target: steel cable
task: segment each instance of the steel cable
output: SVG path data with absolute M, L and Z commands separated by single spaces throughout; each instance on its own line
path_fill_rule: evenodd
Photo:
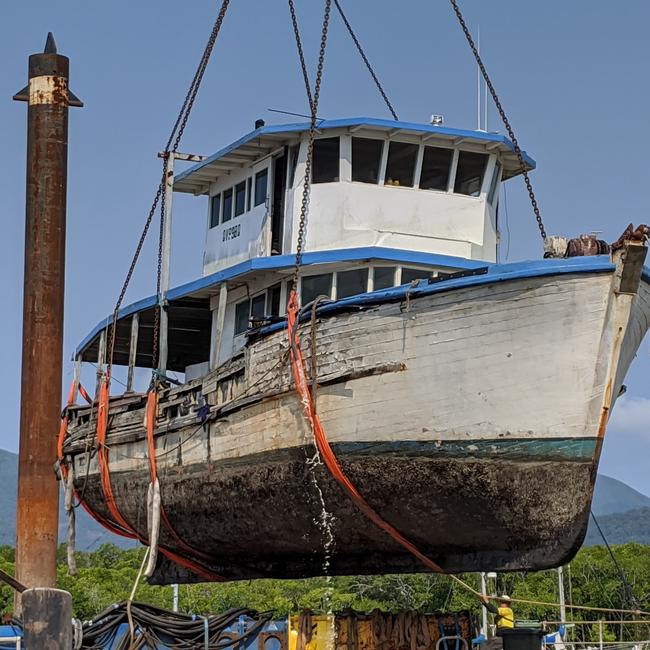
M 542 239 L 545 240 L 547 235 L 542 219 L 540 211 L 528 173 L 520 146 L 494 87 L 481 58 L 477 48 L 467 26 L 456 0 L 450 0 L 451 5 L 487 86 L 514 148 L 515 153 L 521 166 L 521 172 L 523 176 L 533 210 Z

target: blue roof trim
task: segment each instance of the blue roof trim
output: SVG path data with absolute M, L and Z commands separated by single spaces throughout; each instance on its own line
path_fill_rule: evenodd
M 483 274 L 451 279 L 429 284 L 425 281 L 421 281 L 414 287 L 406 285 L 359 295 L 325 304 L 316 310 L 320 316 L 346 310 L 389 302 L 403 301 L 408 293 L 410 298 L 414 298 L 476 286 L 519 279 L 581 273 L 612 273 L 615 269 L 608 256 L 602 256 L 579 257 L 564 259 L 547 259 L 506 264 L 487 265 L 487 273 Z M 279 322 L 258 330 L 255 334 L 264 335 L 286 327 L 285 322 Z M 305 314 L 304 319 L 308 318 L 310 314 Z
M 398 129 L 439 134 L 444 136 L 472 138 L 486 142 L 496 142 L 504 145 L 514 152 L 514 146 L 511 141 L 502 134 L 415 123 L 374 118 L 357 117 L 332 120 L 321 120 L 318 125 L 319 130 L 339 128 L 345 128 L 364 125 L 392 129 Z M 301 132 L 309 130 L 309 122 L 264 126 L 248 133 L 233 143 L 225 147 L 176 176 L 176 181 L 180 181 L 191 175 L 192 173 L 221 158 L 258 137 L 268 134 L 289 133 Z M 524 160 L 533 170 L 536 166 L 536 161 L 522 150 Z
M 308 252 L 303 254 L 302 262 L 304 266 L 330 263 L 372 260 L 379 260 L 392 262 L 466 269 L 482 268 L 486 263 L 459 257 L 382 247 L 360 247 L 362 248 L 340 249 L 317 252 Z M 171 300 L 178 299 L 221 282 L 232 279 L 252 271 L 270 271 L 293 267 L 295 263 L 295 254 L 254 258 L 217 272 L 171 289 L 167 293 L 167 298 Z M 118 312 L 118 320 L 140 311 L 153 307 L 156 303 L 156 296 L 150 296 L 125 307 Z M 79 354 L 99 332 L 107 327 L 113 318 L 111 314 L 98 323 L 76 348 L 74 355 Z

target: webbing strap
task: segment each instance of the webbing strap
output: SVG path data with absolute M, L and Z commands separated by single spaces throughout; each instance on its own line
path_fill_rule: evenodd
M 62 477 L 67 479 L 68 469 L 64 463 L 63 447 L 65 438 L 67 431 L 68 422 L 67 409 L 74 404 L 75 393 L 76 389 L 88 403 L 92 403 L 92 401 L 78 379 L 73 378 L 70 385 L 66 402 L 66 407 L 63 411 L 57 438 L 57 457 Z
M 124 530 L 127 536 L 140 537 L 125 519 L 120 512 L 115 501 L 110 476 L 108 449 L 105 444 L 108 422 L 109 402 L 110 374 L 106 373 L 100 382 L 98 403 L 96 432 L 98 465 L 100 477 L 101 490 L 108 509 L 115 525 Z
M 155 481 L 157 477 L 157 469 L 155 451 L 154 434 L 157 414 L 158 398 L 156 390 L 150 390 L 147 395 L 145 418 L 148 457 L 150 478 L 151 482 Z M 205 560 L 209 560 L 209 556 L 188 544 L 178 535 L 166 514 L 163 503 L 160 504 L 160 517 L 166 529 L 176 544 L 186 552 L 199 557 Z M 199 565 L 195 565 L 194 572 L 208 580 L 213 581 L 223 581 L 226 579 L 214 573 Z
M 319 418 L 315 411 L 304 368 L 304 363 L 295 326 L 299 309 L 296 291 L 292 290 L 289 297 L 287 321 L 292 371 L 296 390 L 300 398 L 305 416 L 311 428 L 317 448 L 326 467 L 332 476 L 345 490 L 356 506 L 367 518 L 420 561 L 425 566 L 432 571 L 438 573 L 445 573 L 441 567 L 425 555 L 396 529 L 379 515 L 366 501 L 343 471 L 326 437 Z

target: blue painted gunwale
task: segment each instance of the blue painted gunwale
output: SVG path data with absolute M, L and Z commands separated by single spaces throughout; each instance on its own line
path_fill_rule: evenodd
M 318 126 L 319 130 L 365 126 L 416 132 L 437 133 L 443 136 L 469 138 L 483 142 L 499 143 L 504 145 L 514 152 L 514 144 L 502 134 L 438 126 L 376 118 L 360 117 L 349 118 L 319 121 Z M 182 181 L 197 171 L 231 153 L 240 147 L 261 136 L 284 133 L 304 132 L 309 129 L 309 122 L 302 122 L 278 125 L 266 125 L 252 131 L 176 176 L 176 182 Z M 529 170 L 535 169 L 537 163 L 527 153 L 522 151 L 524 160 Z
M 484 266 L 487 270 L 485 274 L 449 279 L 430 284 L 426 281 L 420 281 L 416 286 L 406 285 L 359 295 L 324 304 L 316 310 L 318 315 L 327 315 L 337 312 L 384 303 L 404 301 L 407 296 L 411 299 L 465 288 L 521 279 L 570 274 L 592 273 L 612 273 L 615 268 L 607 255 L 556 259 L 546 259 L 505 264 L 489 264 Z M 257 330 L 257 335 L 265 335 L 285 327 L 284 321 Z M 310 314 L 304 314 L 301 319 L 308 319 Z M 644 274 L 650 274 L 650 269 L 645 269 Z
M 470 270 L 484 267 L 487 263 L 453 256 L 381 247 L 358 247 L 360 248 L 340 249 L 303 253 L 302 264 L 307 267 L 322 264 L 348 262 L 368 262 L 372 260 L 409 264 L 432 266 L 454 269 L 465 269 Z M 292 268 L 295 263 L 295 254 L 253 258 L 209 275 L 171 289 L 167 293 L 168 301 L 182 298 L 225 281 L 235 279 L 253 271 L 271 271 Z M 118 313 L 118 320 L 153 307 L 158 303 L 155 295 L 142 299 L 120 309 Z M 98 323 L 76 348 L 75 357 L 93 340 L 98 333 L 109 325 L 113 318 L 109 315 Z
M 486 274 L 452 279 L 430 284 L 424 281 L 415 287 L 406 285 L 359 295 L 322 305 L 317 311 L 323 315 L 351 308 L 404 300 L 407 292 L 410 298 L 490 283 L 508 281 L 525 278 L 580 273 L 611 273 L 615 268 L 607 255 L 561 259 L 546 259 L 503 264 L 493 264 L 450 256 L 378 247 L 365 247 L 304 253 L 303 266 L 343 262 L 387 261 L 405 264 L 417 264 L 454 269 L 476 270 L 486 268 Z M 290 255 L 254 258 L 170 290 L 166 295 L 169 300 L 180 299 L 224 281 L 237 278 L 253 271 L 268 271 L 292 268 L 296 256 Z M 117 313 L 119 319 L 153 307 L 157 302 L 156 296 L 150 296 L 123 308 Z M 78 346 L 73 355 L 79 354 L 111 321 L 110 315 L 97 324 Z M 280 322 L 257 331 L 262 336 L 285 326 Z M 650 267 L 644 267 L 642 279 L 650 285 Z

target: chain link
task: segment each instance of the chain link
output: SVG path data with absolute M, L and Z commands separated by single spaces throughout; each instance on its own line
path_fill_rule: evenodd
M 310 126 L 308 136 L 307 152 L 300 213 L 294 271 L 292 281 L 292 290 L 296 290 L 305 242 L 306 222 L 309 205 L 311 181 L 311 173 L 318 107 L 327 41 L 331 6 L 331 0 L 325 0 L 323 20 L 318 61 L 314 85 L 313 96 L 310 87 L 300 35 L 293 7 L 293 1 L 289 0 L 290 10 L 292 10 L 292 20 L 297 47 L 306 87 L 306 91 L 310 107 Z
M 370 74 L 386 105 L 394 120 L 398 121 L 398 117 L 389 99 L 380 82 L 367 57 L 341 6 L 339 0 L 334 0 L 334 3 L 357 49 Z
M 157 259 L 157 268 L 156 293 L 159 303 L 154 311 L 153 334 L 153 348 L 152 367 L 156 368 L 158 360 L 159 333 L 160 323 L 160 311 L 163 307 L 160 300 L 161 286 L 161 277 L 165 212 L 165 190 L 168 177 L 169 155 L 177 152 L 213 49 L 224 19 L 230 0 L 223 0 L 222 4 L 194 75 L 164 149 L 162 176 L 140 237 L 133 257 L 113 312 L 110 328 L 109 349 L 107 372 L 110 376 L 113 361 L 118 314 L 133 274 L 156 210 L 160 205 L 160 224 Z
M 487 86 L 514 148 L 517 157 L 520 164 L 522 173 L 536 220 L 542 239 L 546 239 L 546 231 L 542 219 L 540 211 L 526 167 L 522 151 L 519 145 L 516 137 L 485 67 L 482 61 L 456 0 L 450 0 L 450 2 L 470 48 L 478 65 Z

